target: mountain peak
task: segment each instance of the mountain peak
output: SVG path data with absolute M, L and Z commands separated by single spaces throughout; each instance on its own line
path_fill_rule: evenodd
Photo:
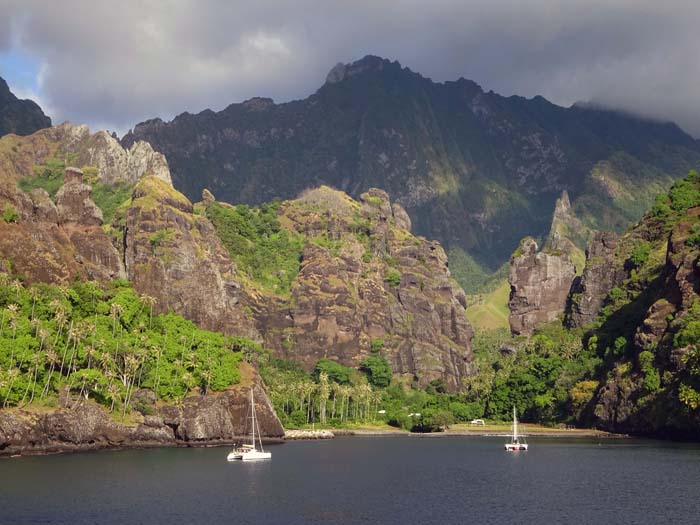
M 341 62 L 335 65 L 329 72 L 326 78 L 326 83 L 333 84 L 341 81 L 349 77 L 372 71 L 381 71 L 390 67 L 401 69 L 401 64 L 397 61 L 393 62 L 387 59 L 373 55 L 367 55 L 361 59 L 351 63 L 345 64 Z
M 14 133 L 20 135 L 29 135 L 41 129 L 51 126 L 51 119 L 47 117 L 36 103 L 30 100 L 20 100 L 12 93 L 6 81 L 0 77 L 0 136 L 10 133 Z

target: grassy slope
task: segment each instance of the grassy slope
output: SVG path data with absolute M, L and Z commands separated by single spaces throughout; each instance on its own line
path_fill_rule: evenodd
M 508 304 L 510 289 L 507 281 L 505 279 L 495 290 L 484 296 L 481 296 L 481 301 L 469 306 L 466 313 L 467 318 L 474 328 L 478 330 L 490 330 L 509 327 L 508 318 L 509 315 Z

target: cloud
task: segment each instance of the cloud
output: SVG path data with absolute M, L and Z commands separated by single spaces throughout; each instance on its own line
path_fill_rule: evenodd
M 65 119 L 124 131 L 137 122 L 155 116 L 170 118 L 183 111 L 196 112 L 206 108 L 218 109 L 254 96 L 270 96 L 279 102 L 307 96 L 321 85 L 328 70 L 338 61 L 349 62 L 370 53 L 397 60 L 414 70 L 441 82 L 463 76 L 503 94 L 542 95 L 564 106 L 583 99 L 661 119 L 672 119 L 700 137 L 700 63 L 697 59 L 697 23 L 700 18 L 700 3 L 694 0 L 616 0 L 523 1 L 405 0 L 400 2 L 309 0 L 277 0 L 253 2 L 208 0 L 175 0 L 166 3 L 123 0 L 119 2 L 7 0 L 0 7 L 0 53 L 13 45 L 42 64 L 41 97 L 52 109 L 55 122 Z

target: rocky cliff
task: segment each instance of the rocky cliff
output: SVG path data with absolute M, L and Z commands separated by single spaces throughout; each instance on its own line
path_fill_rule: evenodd
M 4 79 L 0 78 L 0 137 L 7 134 L 28 135 L 33 133 L 38 130 L 51 126 L 51 119 L 45 115 L 39 106 L 34 102 L 30 100 L 20 100 L 12 93 Z
M 372 187 L 381 187 L 410 213 L 417 233 L 440 241 L 447 249 L 460 248 L 494 269 L 504 263 L 521 237 L 546 235 L 557 198 L 567 189 L 577 215 L 588 225 L 600 230 L 623 230 L 652 204 L 655 194 L 700 162 L 700 144 L 674 125 L 640 120 L 620 113 L 578 105 L 563 109 L 541 98 L 503 97 L 464 79 L 438 84 L 389 60 L 368 56 L 354 63 L 335 66 L 324 85 L 308 98 L 279 105 L 265 98 L 236 103 L 219 112 L 184 113 L 168 123 L 156 118 L 139 124 L 121 142 L 127 146 L 144 139 L 169 158 L 175 186 L 193 200 L 207 187 L 224 201 L 256 204 L 277 198 L 292 199 L 303 190 L 325 184 L 343 190 L 355 199 Z
M 103 281 L 126 277 L 120 252 L 102 228 L 102 213 L 91 199 L 91 186 L 84 184 L 80 170 L 71 169 L 66 172 L 65 182 L 57 194 L 55 203 L 44 189 L 35 189 L 28 195 L 15 187 L 0 185 L 0 209 L 11 210 L 17 213 L 15 220 L 0 220 L 0 264 L 4 271 L 19 274 L 29 282 L 65 283 L 76 278 Z
M 579 273 L 583 270 L 585 263 L 584 249 L 592 238 L 594 232 L 581 221 L 572 207 L 568 191 L 563 191 L 561 195 L 556 201 L 549 232 L 543 248 L 553 251 L 566 253 L 576 266 Z
M 249 392 L 253 387 L 260 432 L 267 439 L 283 439 L 284 431 L 256 374 L 248 368 L 246 376 L 257 378 L 251 383 L 239 385 L 226 391 L 205 396 L 193 395 L 186 398 L 179 405 L 145 405 L 144 414 L 136 412 L 133 424 L 123 424 L 114 420 L 105 408 L 91 401 L 63 397 L 63 407 L 43 412 L 32 412 L 20 409 L 0 410 L 0 455 L 37 454 L 129 447 L 219 445 L 232 443 L 248 435 L 247 418 L 250 411 Z M 136 393 L 145 399 L 152 398 L 147 390 Z
M 260 340 L 259 335 L 239 304 L 241 286 L 236 274 L 236 269 L 219 240 L 213 227 L 207 218 L 193 214 L 193 205 L 167 182 L 154 176 L 146 176 L 135 186 L 129 206 L 121 211 L 125 214 L 117 219 L 116 229 L 123 232 L 123 254 L 127 277 L 138 291 L 156 299 L 156 311 L 165 312 L 172 310 L 195 322 L 202 327 L 232 335 L 241 335 Z
M 618 244 L 618 236 L 611 232 L 596 232 L 586 251 L 585 268 L 581 277 L 577 278 L 573 286 L 570 301 L 571 311 L 567 319 L 568 324 L 573 327 L 582 327 L 594 321 L 602 308 L 605 300 L 612 288 L 621 284 L 628 274 L 621 265 L 617 264 L 616 252 Z
M 518 335 L 531 335 L 538 325 L 551 322 L 562 316 L 565 311 L 571 286 L 575 278 L 576 268 L 565 253 L 557 252 L 538 251 L 537 243 L 531 238 L 525 238 L 511 258 L 508 279 L 511 289 L 508 307 L 510 311 L 509 321 L 512 334 Z
M 372 189 L 362 195 L 358 203 L 339 191 L 323 187 L 307 192 L 299 198 L 282 204 L 279 213 L 280 221 L 289 231 L 302 236 L 304 243 L 298 274 L 294 280 L 288 297 L 273 296 L 248 286 L 244 304 L 252 310 L 257 326 L 266 343 L 284 357 L 300 362 L 310 371 L 320 358 L 329 358 L 355 368 L 370 352 L 372 341 L 382 341 L 382 351 L 390 362 L 395 373 L 406 375 L 424 385 L 435 379 L 442 379 L 451 390 L 460 389 L 462 379 L 470 372 L 472 330 L 466 320 L 464 291 L 451 279 L 445 253 L 439 243 L 410 234 L 410 220 L 401 205 L 391 203 L 385 191 Z

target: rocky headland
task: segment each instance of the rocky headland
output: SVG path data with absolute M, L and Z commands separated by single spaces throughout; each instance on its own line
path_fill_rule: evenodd
M 0 410 L 0 456 L 56 453 L 119 448 L 185 446 L 210 446 L 230 444 L 249 438 L 250 428 L 246 427 L 250 410 L 249 391 L 253 389 L 259 428 L 266 440 L 282 440 L 285 434 L 257 374 L 250 367 L 245 367 L 246 381 L 226 391 L 206 395 L 192 394 L 176 404 L 157 404 L 152 391 L 140 391 L 136 393 L 140 409 L 123 422 L 111 415 L 105 407 L 78 397 L 63 395 L 60 399 L 61 407 L 41 410 L 6 409 Z

